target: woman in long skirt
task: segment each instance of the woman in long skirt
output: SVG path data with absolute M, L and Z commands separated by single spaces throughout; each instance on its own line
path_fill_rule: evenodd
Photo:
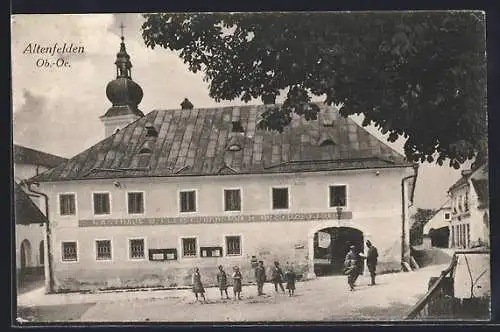
M 235 298 L 236 298 L 240 300 L 241 299 L 242 281 L 242 275 L 237 266 L 236 265 L 233 269 L 233 271 L 234 271 L 232 276 L 233 280 L 233 290 Z
M 192 289 L 195 295 L 197 302 L 198 300 L 198 294 L 200 294 L 204 301 L 206 301 L 204 293 L 206 293 L 205 292 L 201 279 L 201 275 L 200 275 L 198 267 L 194 267 L 194 272 L 192 276 Z
M 286 282 L 286 288 L 288 291 L 290 297 L 294 295 L 295 285 L 296 278 L 296 274 L 294 271 L 292 266 L 291 265 L 287 265 L 286 270 L 284 277 Z

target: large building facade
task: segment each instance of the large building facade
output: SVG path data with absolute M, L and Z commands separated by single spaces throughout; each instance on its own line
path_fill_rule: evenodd
M 486 246 L 490 246 L 489 217 L 488 169 L 488 162 L 484 162 L 470 170 L 464 171 L 460 179 L 450 187 L 449 192 L 451 203 L 451 210 L 450 236 L 449 243 L 451 248 L 469 248 Z
M 299 275 L 305 278 L 321 274 L 339 273 L 348 247 L 354 245 L 363 252 L 366 239 L 372 241 L 379 250 L 379 272 L 401 270 L 402 263 L 409 260 L 409 209 L 413 196 L 417 168 L 350 119 L 341 117 L 336 108 L 318 104 L 320 110 L 317 121 L 294 118 L 282 133 L 257 129 L 260 115 L 270 107 L 279 105 L 244 106 L 204 109 L 195 108 L 189 103 L 183 103 L 182 109 L 152 111 L 145 115 L 137 111 L 142 92 L 136 83 L 131 83 L 129 58 L 123 42 L 117 57 L 117 79 L 108 85 L 108 96 L 114 106 L 102 117 L 108 137 L 63 164 L 31 179 L 48 198 L 52 256 L 45 273 L 52 276 L 48 287 L 53 291 L 132 287 L 169 287 L 189 285 L 192 268 L 199 267 L 205 284 L 214 284 L 217 265 L 240 266 L 245 282 L 253 282 L 253 266 L 262 259 L 269 268 L 275 260 L 293 263 Z M 116 124 L 113 119 L 124 115 L 137 116 L 131 123 L 111 130 Z

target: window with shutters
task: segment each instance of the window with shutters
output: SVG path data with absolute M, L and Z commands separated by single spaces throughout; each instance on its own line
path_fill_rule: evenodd
M 225 189 L 224 192 L 224 211 L 241 211 L 241 193 L 239 189 Z
M 182 253 L 183 257 L 196 257 L 197 255 L 197 242 L 196 238 L 182 238 Z
M 132 259 L 144 259 L 145 257 L 145 241 L 142 237 L 137 239 L 129 239 L 129 258 Z
M 110 214 L 110 194 L 108 193 L 93 193 L 93 203 L 94 215 L 106 215 Z
M 59 212 L 61 216 L 65 216 L 74 215 L 76 214 L 76 198 L 75 194 L 71 193 L 67 193 L 65 194 L 60 194 L 59 197 Z
M 142 192 L 130 192 L 127 194 L 128 198 L 128 213 L 131 214 L 144 214 L 144 193 Z
M 196 210 L 196 191 L 194 190 L 191 190 L 187 191 L 181 191 L 180 194 L 180 212 L 195 212 Z
M 284 187 L 282 188 L 272 188 L 272 205 L 273 209 L 288 209 L 289 207 L 289 193 L 288 188 Z
M 62 261 L 69 262 L 78 260 L 77 247 L 77 242 L 75 241 L 64 241 L 66 242 L 62 242 Z
M 96 240 L 96 260 L 111 260 L 112 258 L 112 252 L 111 241 L 109 240 Z
M 333 185 L 329 186 L 329 206 L 332 207 L 346 207 L 347 205 L 347 186 L 345 185 Z
M 241 242 L 241 237 L 239 236 L 227 236 L 225 237 L 226 243 L 226 255 L 229 256 L 238 256 L 242 255 Z

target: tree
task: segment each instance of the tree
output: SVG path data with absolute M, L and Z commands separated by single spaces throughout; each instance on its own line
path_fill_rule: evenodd
M 423 229 L 426 223 L 433 217 L 436 212 L 434 209 L 426 209 L 418 208 L 414 215 L 411 216 L 412 223 L 410 227 L 410 245 L 417 245 L 422 244 L 423 238 Z
M 457 168 L 468 159 L 481 160 L 487 154 L 485 15 L 480 12 L 419 12 L 363 13 L 352 13 L 184 14 L 147 14 L 141 29 L 146 46 L 153 49 L 157 46 L 176 51 L 193 72 L 203 71 L 205 80 L 209 83 L 209 95 L 217 101 L 240 99 L 245 102 L 258 97 L 270 104 L 285 90 L 286 98 L 281 106 L 272 108 L 263 113 L 259 127 L 279 131 L 290 123 L 293 112 L 309 120 L 317 118 L 318 107 L 311 102 L 311 96 L 324 96 L 327 104 L 341 105 L 340 111 L 343 116 L 364 114 L 363 126 L 374 124 L 393 142 L 403 136 L 406 140 L 404 148 L 408 161 L 436 162 L 440 165 L 449 158 L 449 165 Z

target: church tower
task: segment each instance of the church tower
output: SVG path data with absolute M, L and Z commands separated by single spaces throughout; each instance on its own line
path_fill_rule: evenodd
M 127 125 L 145 115 L 137 108 L 143 97 L 143 91 L 141 87 L 131 79 L 131 70 L 132 66 L 129 55 L 127 54 L 123 34 L 123 24 L 121 24 L 121 42 L 120 49 L 117 55 L 115 63 L 116 67 L 116 79 L 109 82 L 106 88 L 106 92 L 107 98 L 111 101 L 112 105 L 100 119 L 103 123 L 105 127 L 105 136 L 108 137 Z

